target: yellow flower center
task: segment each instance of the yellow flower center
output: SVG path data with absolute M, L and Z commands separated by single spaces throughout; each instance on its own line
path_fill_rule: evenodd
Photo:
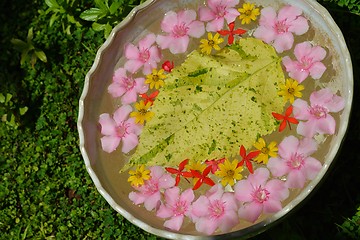
M 137 179 L 138 177 L 138 179 L 142 178 L 142 172 L 138 171 L 137 171 L 135 175 Z
M 269 152 L 269 148 L 265 147 L 264 146 L 261 150 L 262 153 L 267 155 Z
M 251 16 L 252 15 L 252 11 L 253 10 L 249 9 L 245 11 L 245 15 L 247 16 Z
M 154 82 L 156 82 L 160 79 L 159 75 L 156 74 L 155 76 L 154 74 L 152 78 Z
M 234 170 L 227 170 L 227 172 L 226 172 L 228 177 L 231 178 L 233 178 L 235 173 Z
M 295 89 L 294 88 L 288 88 L 288 93 L 292 95 L 293 93 L 294 95 Z
M 146 115 L 147 111 L 146 109 L 140 109 L 139 112 L 141 115 Z
M 209 46 L 213 47 L 215 44 L 214 40 L 209 40 L 208 43 Z

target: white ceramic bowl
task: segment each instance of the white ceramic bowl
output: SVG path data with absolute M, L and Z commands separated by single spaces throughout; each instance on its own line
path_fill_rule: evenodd
M 127 182 L 127 177 L 118 175 L 119 170 L 125 161 L 120 157 L 111 157 L 101 150 L 99 124 L 99 115 L 105 112 L 112 113 L 116 106 L 109 96 L 107 89 L 111 81 L 113 73 L 119 66 L 119 61 L 124 53 L 124 47 L 126 43 L 135 42 L 148 33 L 159 29 L 159 22 L 167 11 L 171 10 L 178 11 L 187 7 L 194 7 L 199 1 L 202 5 L 204 1 L 181 0 L 177 1 L 161 0 L 149 0 L 143 4 L 134 8 L 128 16 L 117 26 L 113 30 L 108 38 L 98 51 L 92 67 L 86 76 L 84 88 L 80 101 L 78 124 L 78 128 L 80 139 L 80 148 L 87 170 L 98 190 L 110 205 L 128 220 L 142 229 L 159 236 L 172 239 L 208 239 L 217 238 L 221 239 L 237 237 L 248 237 L 260 233 L 290 212 L 309 195 L 323 178 L 334 160 L 342 142 L 348 125 L 353 93 L 353 80 L 351 59 L 341 32 L 325 8 L 313 0 L 256 0 L 250 1 L 258 5 L 278 7 L 285 4 L 290 4 L 301 8 L 304 14 L 311 24 L 313 29 L 312 36 L 314 42 L 319 43 L 326 47 L 332 56 L 331 66 L 333 70 L 330 74 L 334 74 L 326 85 L 332 89 L 339 92 L 346 102 L 345 107 L 338 117 L 336 134 L 327 142 L 328 146 L 326 151 L 320 153 L 321 159 L 323 166 L 316 178 L 311 181 L 302 189 L 297 192 L 295 197 L 286 202 L 282 210 L 264 219 L 258 221 L 254 224 L 242 224 L 234 228 L 232 232 L 210 236 L 205 236 L 189 228 L 176 232 L 170 231 L 163 227 L 163 220 L 156 218 L 154 214 L 136 206 L 129 200 L 128 195 L 132 189 Z

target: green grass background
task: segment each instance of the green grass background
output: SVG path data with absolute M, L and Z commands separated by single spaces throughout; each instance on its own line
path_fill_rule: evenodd
M 78 146 L 79 142 L 76 124 L 78 112 L 78 102 L 83 86 L 85 76 L 92 64 L 97 50 L 104 41 L 104 31 L 98 31 L 108 22 L 111 27 L 125 16 L 140 1 L 119 1 L 119 10 L 111 16 L 97 20 L 97 26 L 92 27 L 92 22 L 81 19 L 80 14 L 86 10 L 95 7 L 100 1 L 74 0 L 58 0 L 64 7 L 62 12 L 50 11 L 46 1 L 3 0 L 0 4 L 0 93 L 4 96 L 11 93 L 12 99 L 0 103 L 0 115 L 8 114 L 0 123 L 0 239 L 159 239 L 130 223 L 108 205 L 97 191 L 86 171 Z M 360 212 L 356 211 L 360 203 L 360 156 L 357 151 L 360 139 L 359 80 L 360 52 L 360 4 L 358 0 L 344 0 L 340 1 L 320 1 L 329 11 L 343 32 L 351 54 L 354 68 L 354 104 L 348 132 L 341 150 L 327 177 L 306 202 L 294 213 L 287 217 L 280 223 L 254 238 L 259 239 L 339 239 L 360 238 Z M 47 61 L 43 62 L 39 59 L 32 65 L 29 60 L 20 65 L 21 55 L 11 42 L 12 38 L 26 41 L 29 28 L 33 29 L 32 45 L 46 54 Z M 49 23 L 54 14 L 59 16 L 50 27 Z M 24 115 L 19 113 L 24 107 L 28 109 Z M 35 51 L 30 49 L 29 55 Z

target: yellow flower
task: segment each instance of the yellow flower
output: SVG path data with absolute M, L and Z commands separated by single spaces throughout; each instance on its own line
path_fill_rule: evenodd
M 190 160 L 188 164 L 185 167 L 186 169 L 190 171 L 190 170 L 194 170 L 199 172 L 201 173 L 205 170 L 206 166 L 205 164 L 204 164 L 200 161 Z
M 252 21 L 254 21 L 256 20 L 258 15 L 260 15 L 260 12 L 258 8 L 255 8 L 255 5 L 250 3 L 244 3 L 241 9 L 240 7 L 238 10 L 240 13 L 239 19 L 241 20 L 241 24 L 248 24 Z
M 255 148 L 261 151 L 261 153 L 253 160 L 259 163 L 267 164 L 268 162 L 269 156 L 272 157 L 276 157 L 277 155 L 278 148 L 276 146 L 277 142 L 273 141 L 268 145 L 266 145 L 266 143 L 264 139 L 260 137 L 254 145 Z
M 128 182 L 130 182 L 132 186 L 134 186 L 138 187 L 144 184 L 144 180 L 149 180 L 150 178 L 150 170 L 147 169 L 146 170 L 144 165 L 141 165 L 137 167 L 135 171 L 133 170 L 129 170 L 130 177 L 128 178 Z
M 166 77 L 166 75 L 164 73 L 164 69 L 160 69 L 158 72 L 156 69 L 153 69 L 151 74 L 148 74 L 146 77 L 145 83 L 149 84 L 150 85 L 150 89 L 153 89 L 155 86 L 155 89 L 159 89 L 160 87 L 164 86 L 164 81 L 163 81 Z
M 243 167 L 241 166 L 238 167 L 238 160 L 236 160 L 236 159 L 231 162 L 230 161 L 226 159 L 224 163 L 220 163 L 219 166 L 219 170 L 214 173 L 217 175 L 217 176 L 222 178 L 221 183 L 225 187 L 228 183 L 231 187 L 232 186 L 235 184 L 235 180 L 240 180 L 244 177 L 240 174 L 243 170 Z
M 302 96 L 302 95 L 301 91 L 304 90 L 304 86 L 299 84 L 296 80 L 289 78 L 290 79 L 286 79 L 286 83 L 281 86 L 280 85 L 281 89 L 278 93 L 279 96 L 283 96 L 285 101 L 287 101 L 289 100 L 291 104 L 294 102 L 294 98 L 296 97 L 301 98 Z
M 208 39 L 202 39 L 200 40 L 201 44 L 200 45 L 200 49 L 202 53 L 207 53 L 205 54 L 210 55 L 211 52 L 213 48 L 218 51 L 219 50 L 221 49 L 218 44 L 222 43 L 225 40 L 221 38 L 219 38 L 221 34 L 217 33 L 214 36 L 210 33 L 208 33 Z
M 138 110 L 131 113 L 130 112 L 130 116 L 135 118 L 135 123 L 145 124 L 144 123 L 145 121 L 149 121 L 154 115 L 154 113 L 149 111 L 149 107 L 150 108 L 152 104 L 150 101 L 145 105 L 144 101 L 142 100 L 139 102 L 135 103 L 135 108 Z

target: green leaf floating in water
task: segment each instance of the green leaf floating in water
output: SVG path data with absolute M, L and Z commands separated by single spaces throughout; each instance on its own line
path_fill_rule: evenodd
M 135 152 L 122 170 L 126 170 L 132 166 L 139 164 L 167 166 L 175 166 L 185 159 L 202 160 L 227 157 L 233 157 L 238 154 L 240 145 L 250 148 L 256 140 L 258 135 L 268 135 L 278 128 L 271 112 L 282 112 L 285 102 L 278 95 L 279 85 L 285 82 L 284 76 L 281 65 L 281 59 L 276 53 L 274 48 L 255 38 L 241 39 L 239 43 L 225 48 L 216 55 L 207 56 L 195 51 L 189 54 L 183 64 L 175 68 L 168 76 L 165 84 L 154 103 L 152 110 L 155 114 L 154 118 L 146 124 L 140 136 L 140 142 Z

